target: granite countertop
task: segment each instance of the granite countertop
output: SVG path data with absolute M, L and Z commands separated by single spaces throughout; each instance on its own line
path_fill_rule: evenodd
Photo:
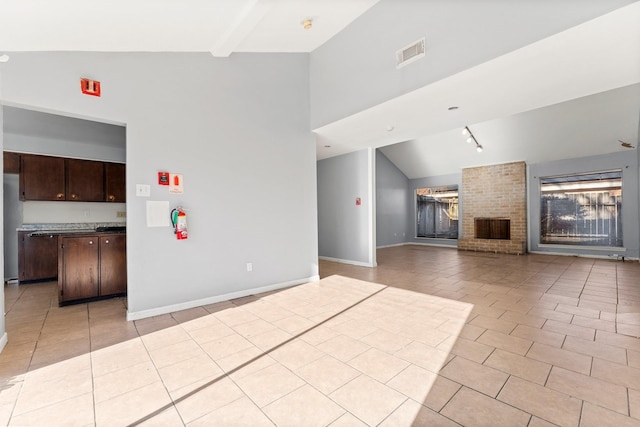
M 54 234 L 58 235 L 63 234 L 76 234 L 102 232 L 109 232 L 122 233 L 126 232 L 126 223 L 122 222 L 110 222 L 108 223 L 58 223 L 36 224 L 25 224 L 17 229 L 17 231 L 31 231 L 33 235 L 43 235 Z
M 102 222 L 98 223 L 44 223 L 24 224 L 16 230 L 18 231 L 32 231 L 69 230 L 95 230 L 96 228 L 108 226 L 126 226 L 126 222 Z

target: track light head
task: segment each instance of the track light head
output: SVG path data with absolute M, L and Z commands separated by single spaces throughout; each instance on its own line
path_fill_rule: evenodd
M 466 141 L 467 143 L 471 143 L 472 141 L 476 144 L 476 148 L 477 152 L 482 152 L 483 150 L 483 146 L 479 144 L 475 137 L 471 131 L 468 127 L 469 126 L 464 126 L 466 127 L 462 130 L 462 134 L 466 136 L 467 135 Z

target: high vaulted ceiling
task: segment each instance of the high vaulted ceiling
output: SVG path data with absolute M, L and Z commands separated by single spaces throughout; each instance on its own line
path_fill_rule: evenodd
M 211 52 L 216 56 L 227 56 L 233 52 L 310 52 L 330 38 L 380 0 L 89 0 L 0 0 L 0 51 L 89 51 L 150 52 Z M 307 18 L 312 20 L 312 30 L 304 30 L 303 23 Z

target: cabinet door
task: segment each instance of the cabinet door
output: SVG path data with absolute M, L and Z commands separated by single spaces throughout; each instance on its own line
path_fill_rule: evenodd
M 115 234 L 113 235 L 100 236 L 100 295 L 108 295 L 124 293 L 127 291 L 126 249 L 126 235 L 122 234 Z
M 63 158 L 45 156 L 22 154 L 21 159 L 20 188 L 20 196 L 21 200 L 65 200 L 65 162 Z
M 8 152 L 4 151 L 3 154 L 3 172 L 10 174 L 19 174 L 20 170 L 20 153 Z
M 65 237 L 59 239 L 60 243 L 59 248 L 60 253 L 59 260 L 59 268 L 58 281 L 60 296 L 59 301 L 62 302 L 99 296 L 99 243 L 97 235 L 96 237 Z
M 56 279 L 58 272 L 57 241 L 57 236 L 50 235 L 36 236 L 29 236 L 30 232 L 19 232 L 18 241 L 19 281 L 26 281 L 50 279 Z
M 108 202 L 119 202 L 123 203 L 126 202 L 126 188 L 125 184 L 126 176 L 125 164 L 109 163 L 105 163 L 106 200 Z
M 76 159 L 66 159 L 66 176 L 67 200 L 74 201 L 97 202 L 104 201 L 104 167 L 102 162 Z

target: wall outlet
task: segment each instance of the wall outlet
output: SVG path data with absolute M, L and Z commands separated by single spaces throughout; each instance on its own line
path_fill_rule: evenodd
M 126 218 L 126 211 L 117 211 L 117 215 L 115 215 L 119 218 Z
M 251 272 L 253 269 L 253 265 L 250 261 L 249 263 L 246 263 L 246 268 L 248 272 Z
M 86 218 L 90 217 L 90 211 L 83 211 L 83 216 Z

